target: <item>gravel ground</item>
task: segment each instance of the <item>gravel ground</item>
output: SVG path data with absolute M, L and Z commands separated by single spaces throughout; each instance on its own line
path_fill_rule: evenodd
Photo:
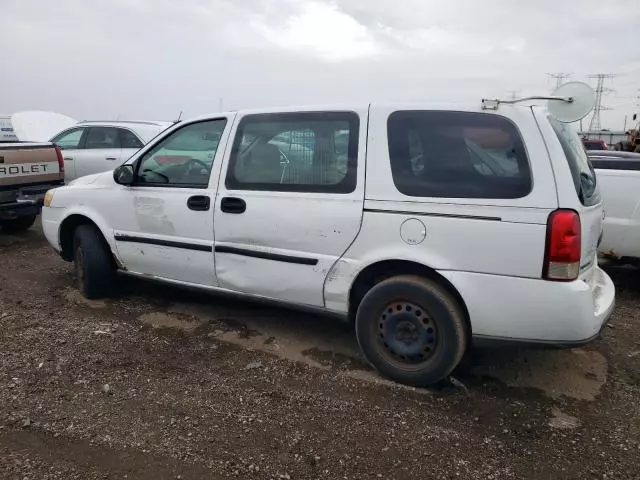
M 505 479 L 510 478 L 640 478 L 640 271 L 622 268 L 609 270 L 618 287 L 618 306 L 611 325 L 602 339 L 582 349 L 557 351 L 474 351 L 454 373 L 452 382 L 433 390 L 409 389 L 380 379 L 360 360 L 351 331 L 335 320 L 123 278 L 118 297 L 102 302 L 87 302 L 72 288 L 71 268 L 49 249 L 38 227 L 22 235 L 0 235 L 0 478 L 21 479 L 186 479 L 207 478 L 344 479 L 367 478 L 402 479 L 433 478 Z

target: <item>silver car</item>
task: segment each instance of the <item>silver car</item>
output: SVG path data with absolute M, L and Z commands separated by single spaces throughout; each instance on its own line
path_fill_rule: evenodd
M 153 138 L 174 123 L 170 122 L 132 121 L 84 121 L 78 123 L 54 136 L 50 141 L 56 144 L 63 152 L 65 171 L 65 183 L 86 175 L 112 170 L 130 157 Z

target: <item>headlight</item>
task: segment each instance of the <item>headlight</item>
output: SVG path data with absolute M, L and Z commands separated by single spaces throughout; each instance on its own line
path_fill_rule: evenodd
M 46 207 L 50 207 L 53 200 L 54 194 L 54 189 L 50 189 L 52 190 L 48 190 L 45 194 L 44 201 L 44 206 Z

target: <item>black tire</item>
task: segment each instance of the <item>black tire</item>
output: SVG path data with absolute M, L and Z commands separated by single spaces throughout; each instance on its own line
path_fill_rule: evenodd
M 9 233 L 13 233 L 22 232 L 28 230 L 34 223 L 36 219 L 37 215 L 33 214 L 33 215 L 18 217 L 19 218 L 4 220 L 0 221 L 0 226 L 4 232 Z
M 422 277 L 405 275 L 393 277 L 379 283 L 369 290 L 359 305 L 356 316 L 356 333 L 361 350 L 368 361 L 383 375 L 400 383 L 419 387 L 431 385 L 446 378 L 459 363 L 466 349 L 468 332 L 463 309 L 452 295 L 442 286 L 436 282 Z
M 113 287 L 115 271 L 113 265 L 110 250 L 98 229 L 91 225 L 81 225 L 74 231 L 74 264 L 76 284 L 81 293 L 88 299 L 102 298 L 110 293 Z

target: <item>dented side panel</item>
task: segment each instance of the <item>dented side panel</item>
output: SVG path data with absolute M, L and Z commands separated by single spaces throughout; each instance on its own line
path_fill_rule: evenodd
M 348 110 L 359 117 L 356 190 L 349 193 L 319 193 L 253 190 L 227 187 L 225 179 L 230 159 L 226 155 L 215 208 L 215 254 L 216 274 L 221 288 L 298 304 L 324 307 L 323 286 L 330 270 L 357 237 L 361 225 L 364 199 L 364 179 L 368 110 L 364 108 Z M 246 211 L 240 214 L 224 212 L 221 205 L 222 199 L 227 197 L 239 198 L 246 203 Z M 237 125 L 243 120 L 239 116 Z M 234 130 L 230 143 L 235 135 Z

